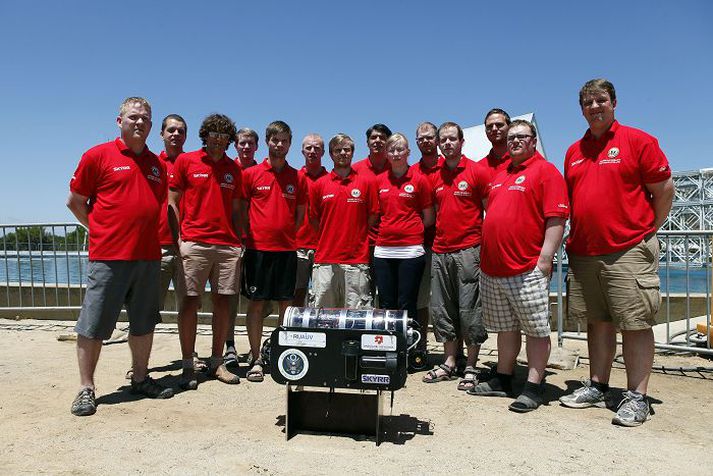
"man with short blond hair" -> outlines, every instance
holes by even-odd
[[[158,230],[162,204],[166,194],[166,171],[160,161],[146,146],[146,140],[151,129],[151,107],[144,98],[130,97],[123,102],[116,120],[121,135],[113,141],[95,146],[83,155],[71,180],[67,206],[78,220],[89,230],[89,250],[88,283],[79,317],[76,324],[80,390],[71,406],[71,413],[77,416],[88,416],[96,412],[94,375],[104,340],[110,337],[116,325],[122,306],[126,307],[130,325],[129,345],[132,356],[131,391],[153,398],[171,398],[173,391],[160,385],[147,374],[155,325],[159,320],[159,283],[161,252]]]
[[[559,399],[564,406],[578,408],[604,405],[609,386],[609,379],[616,348],[616,330],[621,330],[628,388],[611,423],[624,426],[638,426],[650,418],[647,390],[654,356],[654,340],[652,328],[661,301],[658,268],[660,250],[656,232],[664,222],[671,208],[674,191],[669,164],[656,139],[643,131],[622,125],[615,120],[616,94],[613,84],[605,79],[596,79],[586,82],[579,94],[579,105],[589,127],[583,138],[573,144],[566,153],[564,168],[571,202],[571,226],[567,246],[569,260],[567,302],[569,319],[587,319],[590,378],[582,387]]]
[[[293,305],[301,307],[306,305],[307,290],[314,263],[314,256],[319,240],[319,236],[309,221],[309,213],[306,209],[304,221],[297,232],[296,242],[297,250],[297,272]],[[322,165],[321,159],[324,153],[324,141],[319,134],[313,133],[305,136],[302,142],[302,154],[305,159],[305,165],[299,171],[305,182],[308,195],[311,188],[317,180],[329,173]]]

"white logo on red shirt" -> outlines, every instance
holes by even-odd
[[[352,189],[351,193],[352,197],[356,198],[360,197],[361,193],[361,191],[360,190],[355,188],[356,189]]]
[[[261,191],[267,191],[271,190],[271,186],[270,185],[266,185],[264,186],[258,186],[257,185],[256,190]]]
[[[558,208],[562,208],[566,209],[569,207],[565,204],[561,203],[557,205]]]
[[[581,159],[574,161],[570,163],[570,166],[573,167],[583,162],[584,160],[585,159]]]
[[[194,173],[193,176],[195,178],[208,178],[209,176],[209,174],[207,173]]]
[[[413,193],[414,189],[414,187],[412,184],[408,184],[404,186],[404,191],[408,193]]]
[[[514,183],[518,185],[524,182],[526,178],[524,175],[522,175],[518,177],[517,178]]]
[[[616,158],[619,154],[620,150],[616,147],[611,147],[607,153],[607,156],[610,158]]]
[[[117,172],[118,171],[130,170],[132,168],[129,166],[118,166],[113,168],[113,171]]]
[[[154,166],[151,169],[152,173],[155,177],[159,177],[160,175],[160,171],[158,167]]]
[[[290,184],[289,183],[286,187],[286,192],[290,194],[292,194],[295,192],[295,188],[294,185]]]
[[[234,179],[232,175],[233,174],[227,173],[224,175],[224,179],[226,183],[230,184],[232,183]]]
[[[466,181],[460,181],[457,186],[459,190],[464,191],[468,188],[468,185]]]

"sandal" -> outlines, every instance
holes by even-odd
[[[472,366],[466,366],[463,372],[463,377],[458,384],[457,389],[461,391],[466,391],[474,387],[479,383],[478,375],[478,371]]]
[[[452,380],[456,378],[455,373],[456,369],[447,365],[444,363],[428,371],[426,375],[422,379],[423,382],[428,383],[433,383]],[[444,371],[439,376],[439,370]]]
[[[542,403],[538,396],[530,395],[524,393],[519,395],[515,401],[508,406],[509,410],[514,412],[521,413],[526,413],[537,409]]]
[[[251,368],[246,374],[246,379],[251,382],[264,382],[264,368],[263,370],[264,363],[259,359],[255,359],[251,364]]]
[[[201,360],[198,356],[197,352],[193,352],[193,367],[194,371],[199,372],[204,372],[208,371],[208,366],[205,361]]]

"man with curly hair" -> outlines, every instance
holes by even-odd
[[[193,355],[196,337],[197,313],[206,282],[210,280],[213,306],[212,329],[212,349],[209,371],[211,376],[225,383],[236,384],[240,381],[238,376],[228,371],[223,362],[222,351],[228,327],[229,297],[238,292],[241,249],[240,234],[241,170],[226,154],[227,147],[236,140],[236,126],[229,117],[219,114],[212,114],[205,118],[198,133],[204,147],[196,151],[183,154],[176,160],[173,173],[169,180],[170,223],[182,258],[186,282],[186,294],[181,307],[178,320],[183,369],[180,386],[185,389],[197,389],[197,380],[194,373]],[[179,238],[178,205],[180,200],[182,207]]]

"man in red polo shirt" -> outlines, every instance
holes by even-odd
[[[425,353],[427,349],[427,332],[430,314],[431,278],[432,246],[435,236],[435,223],[425,228],[423,245],[426,252],[426,261],[419,289],[417,301],[417,320],[422,333],[421,340],[418,347],[420,351]],[[432,192],[433,176],[438,172],[438,157],[437,126],[430,122],[423,122],[417,127],[416,136],[416,143],[421,155],[420,160],[411,166],[412,173],[426,177]]]
[[[484,123],[486,135],[492,146],[488,154],[480,162],[488,168],[491,173],[491,179],[498,172],[507,167],[508,161],[507,151],[508,153],[507,136],[508,130],[511,120],[507,112],[498,108],[494,108],[487,112]]]
[[[390,169],[390,165],[387,159],[385,145],[392,132],[385,124],[377,123],[370,127],[366,132],[367,144],[369,151],[369,155],[356,163],[352,167],[356,172],[376,180],[378,176],[388,172]],[[379,228],[378,217],[376,222],[369,227],[369,247],[370,255],[369,262],[371,281],[371,291],[373,297],[375,294],[375,278],[373,264],[373,259],[374,247],[378,236]]]
[[[225,115],[213,114],[204,119],[199,131],[203,147],[196,151],[180,155],[176,161],[170,181],[169,204],[170,219],[182,259],[186,281],[186,296],[179,314],[178,324],[182,356],[182,368],[181,387],[185,389],[197,389],[197,384],[193,364],[196,337],[197,313],[206,282],[210,280],[213,307],[212,328],[212,349],[209,368],[210,375],[224,383],[233,384],[239,383],[238,376],[230,372],[223,363],[222,351],[228,327],[229,296],[238,293],[239,275],[239,264],[241,253],[239,234],[239,225],[241,189],[241,170],[226,154],[226,150],[235,139],[236,129],[232,120]],[[177,227],[178,206],[181,202],[180,239]]]
[[[260,164],[245,171],[243,177],[244,213],[247,240],[244,258],[243,295],[249,299],[247,314],[247,328],[252,358],[251,368],[247,374],[247,380],[255,382],[263,381],[264,364],[260,358],[260,351],[265,301],[277,301],[279,306],[279,323],[294,298],[297,260],[295,239],[297,230],[303,219],[307,194],[304,180],[295,169],[288,164],[286,159],[291,143],[292,135],[290,127],[284,121],[275,121],[267,126],[265,135],[268,148],[268,157]]]
[[[160,221],[159,236],[162,253],[161,263],[160,300],[160,310],[164,310],[165,300],[170,282],[173,281],[176,301],[180,305],[185,295],[185,280],[180,255],[174,241],[169,224],[168,213],[168,196],[161,206],[162,210]],[[185,121],[179,114],[170,114],[163,119],[161,127],[161,137],[164,143],[164,150],[159,155],[169,177],[172,175],[174,164],[178,156],[182,154],[187,135],[187,126]]]
[[[308,211],[306,211],[304,220],[297,233],[297,272],[293,305],[298,307],[305,306],[305,300],[314,262],[314,256],[319,240],[319,235],[309,222]],[[305,159],[305,166],[300,170],[300,174],[304,179],[308,192],[316,181],[329,173],[322,165],[321,160],[324,153],[324,143],[322,137],[317,134],[308,134],[302,141],[302,153]]]
[[[428,372],[422,381],[431,383],[455,378],[457,356],[463,339],[467,347],[466,369],[474,373],[480,346],[488,337],[482,319],[479,288],[481,231],[483,215],[483,203],[490,177],[486,169],[462,155],[463,133],[459,124],[447,122],[440,126],[437,132],[439,145],[443,158],[439,160],[439,171],[433,177],[433,182],[436,211],[436,234],[433,246],[431,278],[431,311],[436,339],[444,344],[445,362]]]
[[[354,150],[354,142],[348,135],[339,133],[329,141],[329,152],[334,164],[332,172],[316,181],[311,188],[309,209],[311,223],[319,233],[319,242],[316,250],[312,278],[312,290],[315,307],[345,307],[357,309],[371,309],[373,304],[369,263],[368,226],[376,222],[379,208],[376,186],[373,178],[368,175],[354,171],[351,166]]]
[[[160,385],[148,376],[147,371],[155,324],[160,321],[159,308],[159,282],[161,251],[158,232],[161,209],[166,193],[166,172],[160,161],[146,146],[146,139],[151,129],[151,107],[143,97],[129,97],[122,103],[117,120],[121,138],[94,147],[83,155],[71,180],[67,205],[79,222],[89,230],[89,250],[88,283],[81,311],[75,329],[77,333],[77,353],[80,378],[80,391],[72,403],[71,412],[77,416],[87,416],[96,413],[94,374],[104,340],[110,337],[118,319],[122,306],[126,306],[130,324],[129,344],[132,355],[133,371],[131,379],[131,391],[156,399],[173,397],[173,391]]]
[[[626,426],[639,426],[650,417],[650,408],[646,395],[654,354],[654,339],[652,329],[660,304],[660,283],[658,274],[659,248],[656,232],[666,219],[671,207],[674,191],[669,164],[656,139],[642,131],[618,124],[614,116],[617,101],[614,86],[608,80],[596,79],[587,82],[579,92],[581,111],[590,126],[584,136],[567,150],[564,167],[571,203],[571,227],[567,247],[569,261],[567,299],[569,319],[587,319],[590,378],[586,385],[559,399],[563,405],[575,408],[604,405],[616,344],[616,328],[621,330],[627,377],[627,390],[611,423]]]
[[[237,138],[234,145],[238,155],[235,162],[243,171],[258,164],[254,157],[258,147],[259,136],[253,129],[247,128],[242,128],[237,131]],[[226,336],[225,353],[223,358],[226,365],[238,365],[238,356],[235,344],[235,326],[239,305],[239,293],[229,297],[229,321],[228,332]],[[247,242],[247,237],[243,231],[241,238],[242,243]],[[266,306],[265,313],[265,317],[270,314],[269,306]]]
[[[561,242],[569,209],[566,185],[562,176],[555,166],[545,160],[536,150],[536,130],[530,122],[516,119],[510,126],[507,135],[508,151],[512,161],[491,180],[484,223],[481,259],[481,295],[485,325],[491,331],[497,332],[498,360],[496,374],[489,380],[479,383],[467,392],[472,395],[489,396],[505,396],[512,393],[512,376],[521,345],[521,331],[525,333],[528,362],[528,377],[523,391],[509,407],[512,411],[525,413],[537,409],[542,403],[542,384],[546,364],[550,354],[549,287],[553,258]]]

